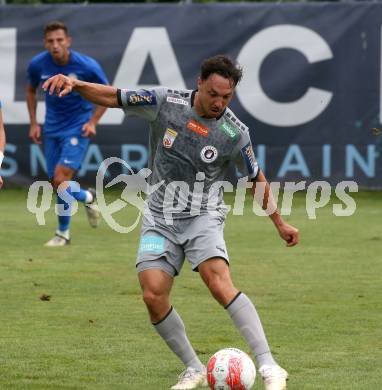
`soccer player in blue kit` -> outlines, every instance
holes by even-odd
[[[3,120],[1,108],[2,106],[0,100],[0,170],[4,158],[4,154],[6,138],[5,133]],[[0,188],[1,188],[3,184],[3,180],[1,176],[0,177]]]
[[[148,195],[147,204],[155,223],[150,222],[147,210],[144,215],[136,265],[145,303],[155,330],[184,364],[185,368],[172,390],[185,390],[207,385],[206,369],[195,352],[187,336],[183,321],[170,302],[170,295],[175,277],[180,273],[186,256],[194,271],[198,271],[203,281],[213,296],[227,312],[253,352],[266,390],[286,390],[287,372],[277,364],[270,350],[257,310],[249,298],[234,286],[230,274],[228,253],[223,233],[226,209],[220,187],[231,161],[241,160],[253,184],[252,192],[263,208],[270,210],[269,216],[281,238],[291,247],[299,242],[299,233],[297,229],[284,221],[276,206],[271,193],[270,186],[256,161],[248,129],[228,107],[236,87],[242,76],[242,69],[226,56],[218,55],[203,61],[197,90],[176,90],[163,87],[135,91],[88,83],[61,75],[56,75],[45,82],[42,87],[51,94],[65,96],[74,90],[90,101],[109,107],[119,107],[124,109],[125,113],[147,119],[150,125],[150,152],[149,167],[152,171],[149,184],[164,182],[163,186]],[[172,210],[173,198],[168,209],[166,205],[166,191],[173,183],[183,183],[189,188],[195,188],[196,180],[205,180],[199,199],[200,208],[193,210],[193,196],[179,192],[179,198],[185,200],[184,207]],[[264,188],[264,196],[259,200],[255,190],[257,186]],[[166,213],[172,209],[171,221],[166,221]]]
[[[80,167],[90,142],[89,137],[96,135],[96,125],[107,108],[100,106],[95,107],[77,93],[72,94],[63,98],[46,94],[46,113],[43,134],[36,118],[37,102],[36,92],[40,84],[53,75],[61,73],[85,81],[103,84],[108,84],[107,77],[99,64],[92,58],[70,49],[71,41],[67,27],[64,23],[55,21],[46,25],[44,29],[44,42],[46,50],[32,58],[27,71],[29,83],[26,92],[26,97],[30,119],[30,129],[29,136],[36,144],[43,144],[49,179],[57,193],[57,203],[66,212],[58,212],[58,226],[55,236],[44,245],[49,246],[63,246],[70,243],[70,211],[72,198],[85,204],[85,209],[91,226],[95,227],[99,224],[100,215],[96,202],[96,194],[93,189],[83,190],[72,178]]]

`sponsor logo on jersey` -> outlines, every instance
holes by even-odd
[[[177,98],[169,96],[168,98],[167,96],[167,102],[168,102],[181,105],[187,106],[189,104],[186,100],[179,98]]]
[[[78,76],[74,73],[69,73],[68,76],[69,77],[71,78],[78,79]]]
[[[223,131],[225,133],[231,138],[234,139],[236,138],[238,134],[235,128],[227,122],[224,122],[220,127]]]
[[[43,74],[42,76],[41,74],[41,80],[45,80],[51,77],[52,76]]]
[[[167,127],[165,134],[163,138],[163,146],[166,148],[171,148],[178,134],[175,130],[168,128]]]
[[[196,133],[205,137],[207,137],[209,129],[198,122],[194,120],[190,120],[187,124],[187,128],[192,131]]]
[[[216,148],[213,146],[208,145],[208,146],[203,147],[200,154],[201,159],[206,163],[211,163],[216,160],[218,156],[218,152]]]
[[[156,105],[156,98],[155,94],[149,91],[143,90],[141,91],[128,91],[126,95],[127,101],[127,105],[130,106],[139,106],[152,105]]]
[[[246,164],[247,168],[249,174],[252,175],[257,172],[258,168],[258,167],[253,150],[253,149],[250,143],[249,143],[241,149],[241,153],[243,157]]]
[[[79,141],[77,137],[72,137],[70,140],[71,145],[75,146],[78,145]]]

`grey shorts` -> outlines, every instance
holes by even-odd
[[[213,216],[209,214],[201,214],[203,215],[182,219],[173,219],[173,225],[167,225],[164,219],[158,217],[154,217],[155,223],[154,227],[144,216],[142,224],[140,243],[138,250],[136,265],[138,273],[153,268],[159,268],[174,277],[179,274],[183,265],[185,258],[190,262],[192,270],[197,271],[200,263],[214,257],[218,257],[222,258],[229,264],[229,259],[223,234],[225,217],[221,216]]]

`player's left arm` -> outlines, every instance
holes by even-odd
[[[97,105],[95,108],[93,113],[91,117],[88,122],[85,123],[82,128],[83,133],[82,134],[83,137],[91,137],[96,135],[96,128],[97,124],[106,110],[107,110],[107,107]]]
[[[96,135],[96,127],[99,121],[107,109],[108,108],[101,105],[96,105],[92,115],[89,121],[85,123],[82,129],[83,131],[83,137],[90,137]],[[89,58],[88,66],[89,68],[88,78],[87,81],[88,81],[105,85],[109,85],[109,83],[106,75],[99,63],[95,59]]]
[[[299,241],[299,233],[298,229],[291,225],[285,222],[280,214],[279,210],[277,209],[277,205],[272,194],[271,188],[265,176],[260,169],[255,179],[254,180],[254,184],[251,188],[252,193],[257,202],[261,205],[262,209],[267,211],[268,215],[274,224],[279,233],[281,238],[286,241],[288,247],[291,247],[297,245]],[[260,185],[261,190],[255,191]]]

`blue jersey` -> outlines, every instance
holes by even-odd
[[[44,134],[58,136],[79,135],[81,132],[82,125],[90,119],[93,109],[93,104],[82,98],[78,92],[73,92],[63,97],[59,97],[55,94],[49,95],[49,93],[45,93],[46,109],[45,123],[43,128]],[[32,58],[27,71],[29,83],[32,87],[36,88],[48,78],[59,73],[85,81],[103,84],[108,84],[107,78],[100,65],[92,58],[74,51],[70,51],[70,57],[69,62],[65,65],[58,65],[54,63],[51,55],[46,50]]]

